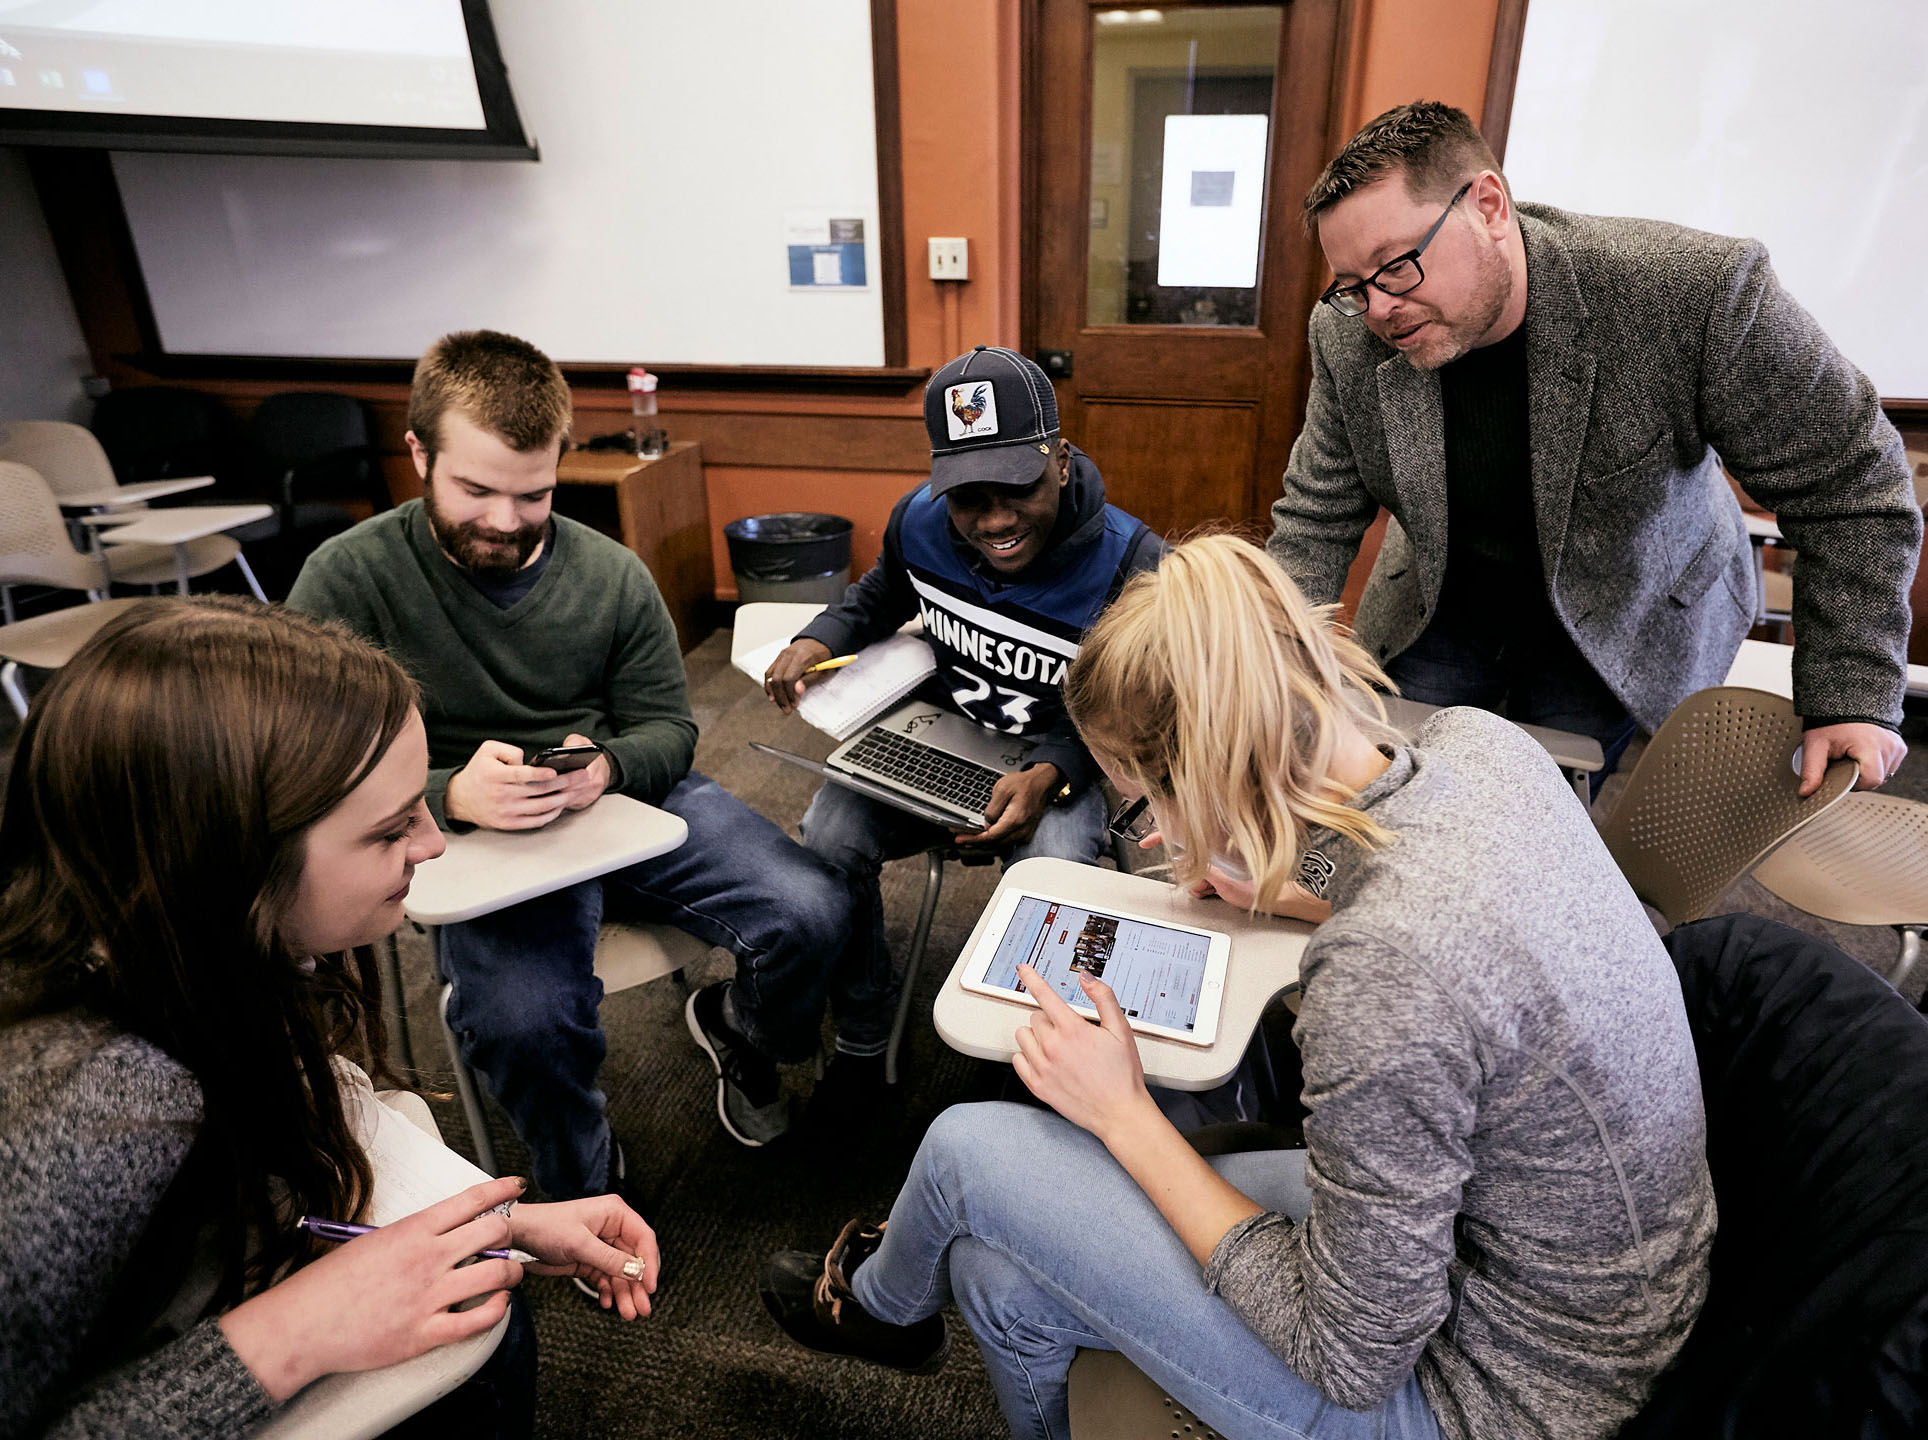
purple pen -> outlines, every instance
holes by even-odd
[[[297,1228],[305,1230],[321,1239],[336,1242],[344,1242],[369,1233],[378,1227],[311,1216],[303,1216],[297,1223]],[[525,1264],[534,1263],[538,1257],[517,1249],[488,1249],[477,1252],[478,1258],[505,1259]]]

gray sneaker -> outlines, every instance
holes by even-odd
[[[746,1146],[760,1147],[782,1136],[791,1127],[789,1100],[781,1093],[776,1064],[753,1046],[749,1040],[726,1021],[723,1001],[732,981],[719,981],[693,992],[686,1005],[686,1021],[692,1037],[716,1067],[718,1080],[717,1107],[721,1123],[730,1136]]]

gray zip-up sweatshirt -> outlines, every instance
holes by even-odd
[[[1460,707],[1433,716],[1354,803],[1398,837],[1376,853],[1315,830],[1306,875],[1322,874],[1334,914],[1305,948],[1296,1039],[1302,1052],[1311,1213],[1301,1226],[1268,1212],[1236,1225],[1215,1248],[1205,1280],[1295,1371],[1343,1407],[1372,1409],[1415,1370],[1447,1440],[1608,1437],[1638,1408],[1683,1340],[1704,1298],[1715,1215],[1695,1054],[1674,969],[1643,911],[1549,756],[1514,726],[1488,713]]]

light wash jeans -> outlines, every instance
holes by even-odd
[[[1007,1424],[1020,1440],[1069,1440],[1066,1374],[1079,1347],[1119,1350],[1170,1395],[1228,1439],[1439,1440],[1440,1430],[1415,1378],[1409,1377],[1377,1411],[1355,1412],[1338,1407],[1286,1366],[1203,1283],[1200,1267],[1148,1198],[1094,1137],[1054,1114],[1023,1105],[996,1103],[954,1107],[938,1117],[926,1136],[894,1205],[883,1245],[854,1273],[855,1296],[869,1314],[902,1325],[934,1313],[953,1297],[978,1341]],[[1301,1220],[1310,1210],[1301,1150],[1222,1155],[1209,1163],[1261,1206]]]
[[[937,825],[833,783],[825,783],[812,800],[798,827],[802,844],[847,876],[851,893],[849,939],[830,981],[830,1006],[836,1022],[837,1050],[856,1056],[884,1053],[895,1016],[899,979],[885,940],[879,875],[882,862],[920,852],[947,841],[951,834]],[[1005,864],[1035,856],[1095,864],[1108,843],[1102,787],[1092,782],[1066,804],[1047,806],[1031,839],[1009,851]]]

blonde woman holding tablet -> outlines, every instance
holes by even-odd
[[[1016,1071],[1051,1111],[1013,1105],[958,1106],[932,1125],[884,1229],[853,1221],[824,1259],[791,1252],[766,1265],[762,1287],[772,1314],[802,1344],[917,1370],[942,1361],[942,1303],[954,1297],[976,1337],[1014,1435],[1066,1435],[1065,1374],[1078,1347],[1116,1348],[1226,1437],[1609,1437],[1638,1407],[1688,1331],[1704,1296],[1714,1216],[1695,1057],[1673,969],[1650,924],[1550,759],[1510,723],[1475,709],[1442,710],[1405,742],[1388,729],[1372,692],[1379,670],[1257,547],[1222,534],[1188,541],[1131,584],[1088,635],[1065,691],[1082,736],[1128,802],[1142,798],[1175,851],[1174,880],[1256,911],[1303,909],[1307,889],[1331,909],[1304,952],[1297,1041],[1303,1057],[1306,1149],[1200,1159],[1148,1098],[1133,1039],[1107,987],[1085,980],[1102,1020],[1089,1024],[1040,984],[1041,1013],[1021,1032]]]

